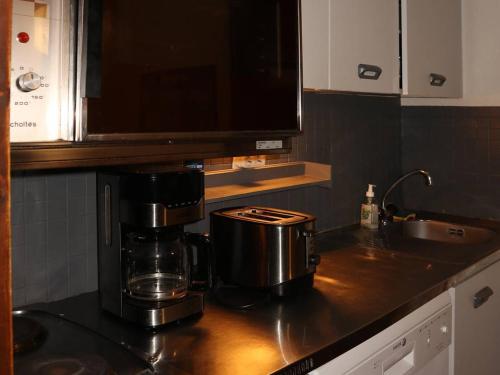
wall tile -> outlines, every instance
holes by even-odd
[[[69,221],[68,230],[68,236],[70,245],[69,248],[69,253],[72,255],[78,255],[86,253],[87,240],[85,235],[74,235],[80,232],[85,233],[86,229],[85,224],[85,218],[83,216],[77,219]]]
[[[65,258],[69,248],[68,243],[68,239],[67,220],[54,220],[48,222],[47,235],[47,243],[48,251],[47,249],[48,259],[51,261],[57,258]]]
[[[433,187],[427,188],[421,183],[405,183],[403,187],[404,191],[404,205],[409,208],[454,214],[464,216],[500,219],[500,205],[495,197],[500,188],[500,182],[494,178],[496,172],[500,175],[500,150],[500,133],[496,144],[497,135],[495,131],[500,128],[500,114],[496,111],[485,108],[445,107],[435,110],[424,107],[402,108],[402,162],[403,170],[410,170],[416,168],[428,168],[433,177]]]
[[[43,175],[37,174],[32,175],[27,175],[24,179],[24,199],[25,203],[40,201],[46,201],[47,199],[46,179]]]
[[[12,289],[21,289],[25,287],[26,283],[27,269],[26,264],[26,260],[25,245],[14,247],[12,249]]]
[[[97,198],[95,194],[93,195],[87,195],[86,198],[86,204],[85,213],[88,214],[93,214],[95,217],[95,215],[97,211]]]
[[[25,231],[24,222],[23,224],[17,225],[11,227],[12,247],[15,248],[20,247],[18,246],[24,245],[25,241],[25,234],[24,236]]]
[[[51,263],[48,268],[49,273],[48,280],[48,293],[47,297],[48,301],[55,301],[60,300],[66,298],[70,296],[69,285],[69,272],[67,264],[65,259],[58,262]]]
[[[19,202],[12,202],[11,205],[11,225],[15,226],[18,225],[22,225],[24,222],[24,206],[22,202],[23,201]]]
[[[80,198],[85,196],[86,192],[86,175],[83,173],[80,173],[76,174],[71,174],[68,178],[68,197],[71,198]]]
[[[17,174],[13,174],[13,178],[11,180],[11,203],[20,203],[24,202],[24,180],[23,176],[25,176],[21,173],[15,173]]]
[[[70,259],[69,268],[69,291],[70,295],[77,295],[83,293],[87,291],[87,263],[85,255],[80,255],[74,257]]]
[[[40,223],[26,224],[25,236],[26,256],[28,264],[40,264],[44,263],[46,258],[47,238],[47,225],[45,221]]]
[[[26,291],[25,287],[20,289],[15,289],[13,290],[12,299],[12,303],[14,308],[25,305],[27,304],[26,299]]]
[[[84,216],[86,212],[86,203],[85,196],[80,196],[69,199],[68,204],[68,211],[71,215],[71,217],[73,217]]]
[[[69,195],[67,195],[68,189],[68,174],[48,174],[47,179],[48,201],[65,201]]]
[[[47,292],[47,271],[46,266],[45,259],[39,263],[32,263],[33,259],[30,259],[29,249],[27,249],[27,260],[28,262],[26,278],[26,302],[29,304],[34,303],[43,302],[47,301],[48,297]]]
[[[12,197],[12,220],[13,284],[13,301],[15,307],[34,302],[42,302],[58,300],[83,291],[97,290],[97,258],[96,211],[93,205],[95,201],[95,172],[51,172],[46,174],[38,173],[16,173],[12,175],[13,192]],[[74,278],[70,281],[70,272],[75,272]]]
[[[26,286],[24,290],[26,296],[25,298],[26,304],[40,303],[48,301],[48,296],[46,288],[46,280],[38,280],[38,284],[34,284]]]
[[[24,203],[24,222],[29,224],[33,223],[46,222],[48,213],[47,210],[47,201],[37,201],[31,202],[32,201]]]
[[[67,199],[64,198],[59,200],[49,200],[47,203],[47,208],[48,212],[47,215],[47,219],[49,222],[61,220],[66,220],[68,216],[68,204]]]

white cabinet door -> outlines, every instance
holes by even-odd
[[[461,0],[402,0],[402,29],[403,95],[414,97],[462,97],[462,91]]]
[[[485,270],[459,285],[454,290],[454,320],[454,375],[496,375],[500,374],[500,261]]]
[[[398,0],[302,0],[302,43],[304,88],[326,90],[379,93],[399,93]],[[376,77],[378,68],[381,76]]]
[[[330,10],[330,0],[302,0],[302,44],[303,66],[303,88],[326,90],[330,88],[329,76],[330,32],[329,18]]]
[[[399,9],[398,0],[331,0],[331,88],[335,90],[380,93],[399,93]],[[377,78],[375,72],[378,68],[381,75]]]

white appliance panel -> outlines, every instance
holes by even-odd
[[[449,356],[452,337],[452,314],[451,297],[447,291],[378,334],[361,344],[310,373],[310,375],[416,375],[449,375]]]
[[[68,11],[68,4],[63,0],[38,0],[34,1],[14,0],[13,5],[12,47],[11,62],[10,135],[11,142],[30,142],[62,140],[68,137],[68,117],[64,114],[68,111],[69,79],[69,37],[68,33],[69,25],[63,14]]]

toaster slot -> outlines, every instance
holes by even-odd
[[[298,213],[276,210],[271,208],[259,207],[250,207],[246,206],[228,210],[222,213],[223,216],[230,217],[237,217],[245,220],[265,223],[274,224],[294,224],[308,219],[308,216],[298,214]]]
[[[272,221],[274,221],[274,219],[279,219],[277,220],[283,219],[287,220],[287,221],[291,219],[296,220],[301,220],[305,219],[305,217],[293,214],[271,210],[261,209],[252,209],[249,211],[253,214],[257,214],[264,219]]]
[[[272,211],[262,210],[258,210],[260,211],[254,210],[251,211],[257,211],[259,214],[260,214],[271,217],[275,217],[285,219],[296,217],[295,215],[291,215],[289,214]]]
[[[256,219],[268,222],[272,222],[281,220],[281,218],[270,217],[257,214],[250,213],[244,212],[240,212],[239,211],[238,216],[243,217]]]
[[[246,210],[238,213],[239,216],[250,217],[268,222],[273,222],[282,220],[285,221],[289,221],[290,219],[297,220],[301,220],[305,218],[300,216],[269,210],[255,209]]]

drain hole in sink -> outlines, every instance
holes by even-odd
[[[454,236],[464,237],[465,235],[465,230],[461,228],[448,228],[448,234]]]

